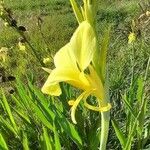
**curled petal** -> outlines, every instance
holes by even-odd
[[[81,94],[76,100],[71,108],[71,118],[74,124],[77,124],[75,117],[75,112],[77,107],[79,103],[82,99],[86,99],[92,92],[92,90],[88,90],[90,91],[86,91]]]
[[[76,100],[69,100],[68,103],[69,106],[73,106],[75,101]]]
[[[88,104],[85,98],[84,103],[85,107],[86,107],[91,110],[95,111],[104,112],[110,110],[112,106],[111,106],[110,102],[109,104],[108,102],[106,106],[101,106],[103,107],[100,106],[98,107]]]

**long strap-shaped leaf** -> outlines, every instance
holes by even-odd
[[[3,99],[2,97],[3,105],[4,109],[5,109],[7,114],[8,114],[10,121],[11,122],[14,129],[18,134],[18,128],[15,121],[10,108],[5,95],[2,89],[2,93]]]
[[[116,135],[118,138],[121,144],[122,148],[124,148],[127,140],[120,129],[116,121],[115,120],[111,120],[112,125],[115,131]]]
[[[78,23],[80,23],[84,20],[80,9],[79,8],[75,0],[70,0],[74,13],[77,19]]]
[[[0,149],[4,150],[8,150],[8,148],[6,143],[1,133],[0,134]]]
[[[23,130],[23,149],[26,150],[30,150],[29,145],[27,134],[27,132],[26,134]]]

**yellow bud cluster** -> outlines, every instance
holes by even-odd
[[[134,32],[131,32],[128,37],[128,44],[129,44],[133,43],[136,39],[136,36]]]
[[[51,62],[51,59],[47,57],[48,58],[44,58],[43,61],[44,64],[47,64]]]
[[[26,47],[24,43],[20,42],[19,41],[18,46],[21,51],[25,51],[26,49]]]

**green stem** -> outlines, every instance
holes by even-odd
[[[101,112],[101,133],[100,142],[100,146],[99,150],[106,150],[106,146],[108,137],[109,129],[110,114],[110,111],[106,111],[108,112]]]
[[[45,65],[40,58],[36,51],[36,50],[27,39],[25,35],[23,35],[25,34],[19,31],[17,30],[19,29],[15,28],[16,30],[20,35],[26,42],[31,49],[36,59],[37,59],[41,66],[45,66]]]
[[[103,112],[101,112],[101,129],[100,142],[100,146],[99,150],[106,150],[106,146],[108,137],[109,130],[110,114],[110,109],[109,111]],[[105,106],[110,102],[109,91],[109,84],[108,77],[106,74],[106,79],[104,87],[105,89],[105,95],[104,100],[101,104],[101,106]]]

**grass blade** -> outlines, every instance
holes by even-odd
[[[126,139],[119,127],[116,121],[115,120],[111,120],[112,125],[115,131],[116,135],[119,140],[121,144],[122,148],[124,148],[127,140]]]

